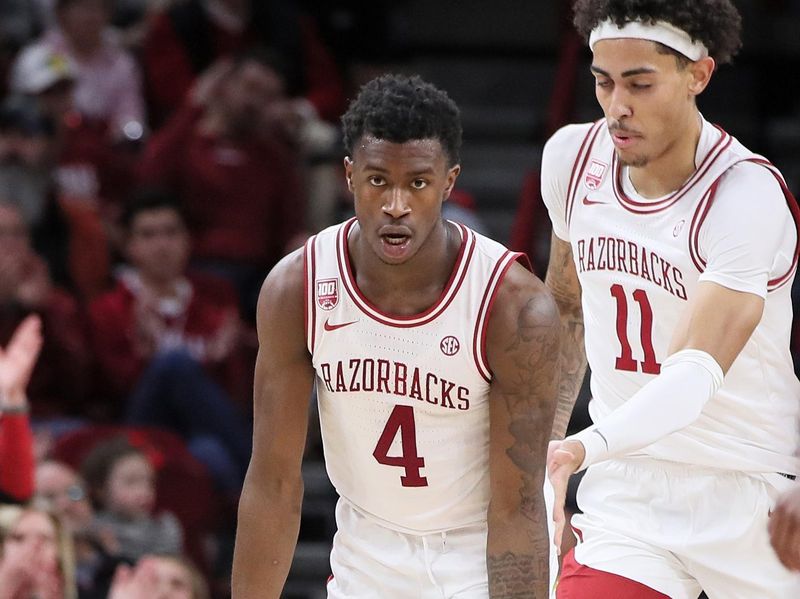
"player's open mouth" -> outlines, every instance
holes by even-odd
[[[396,234],[389,234],[387,235],[383,235],[382,238],[385,242],[391,245],[401,245],[406,242],[410,238],[406,235]]]
[[[389,257],[396,258],[402,258],[405,254],[409,247],[412,236],[406,227],[386,226],[379,233],[382,244],[384,253]]]

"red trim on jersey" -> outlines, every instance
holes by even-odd
[[[352,270],[347,244],[347,240],[350,230],[357,220],[353,218],[341,227],[337,239],[337,258],[340,272],[345,288],[359,310],[372,319],[384,325],[400,328],[410,328],[424,325],[432,321],[445,311],[457,294],[463,283],[477,243],[474,233],[459,223],[454,223],[459,229],[462,239],[453,269],[446,285],[436,302],[422,313],[406,316],[401,316],[385,313],[367,299],[361,292],[356,283]]]
[[[789,281],[797,268],[800,255],[800,207],[776,167],[765,158],[747,158],[732,164],[730,168],[743,162],[750,162],[764,166],[776,179],[782,190],[797,230],[795,249],[791,266],[786,273],[769,281],[767,285],[767,291],[773,291],[779,288]],[[699,239],[700,231],[714,201],[718,186],[724,173],[714,181],[706,195],[701,201],[693,217],[690,229],[689,242],[690,255],[698,271],[703,272],[707,264],[700,254],[699,245]]]
[[[694,264],[698,271],[703,272],[707,262],[701,257],[699,246],[699,238],[700,230],[706,218],[714,199],[718,185],[719,179],[714,181],[700,201],[691,221],[689,235],[689,254]]]
[[[567,227],[569,227],[577,193],[580,183],[580,176],[584,171],[594,145],[605,121],[599,119],[590,129],[581,145],[579,152],[574,163],[567,192],[567,205],[565,208],[565,218]],[[581,161],[581,155],[590,136],[592,138],[585,150],[582,162]],[[579,168],[575,169],[580,161],[581,163]]]
[[[718,159],[733,142],[733,138],[718,126],[714,125],[722,135],[705,157],[692,176],[677,190],[671,194],[659,200],[643,202],[632,199],[624,192],[621,180],[622,170],[616,151],[612,156],[613,186],[614,193],[620,205],[629,211],[638,214],[649,214],[662,211],[673,205],[694,187],[707,173]]]
[[[557,599],[576,599],[588,597],[623,599],[669,599],[668,596],[637,581],[615,574],[594,569],[576,562],[573,549],[564,556],[556,593]]]
[[[773,291],[781,287],[790,280],[797,268],[800,257],[800,208],[795,197],[791,192],[782,176],[774,165],[765,159],[753,159],[752,162],[766,166],[775,177],[782,189],[795,225],[796,231],[796,242],[792,265],[785,274],[772,280],[768,281],[768,291]]]
[[[308,347],[310,343],[309,330],[309,322],[310,318],[309,309],[310,305],[309,298],[309,292],[311,285],[309,278],[308,258],[309,246],[311,239],[310,237],[304,245],[303,262],[304,290],[304,296],[303,300],[304,304],[304,333]]]
[[[473,357],[477,368],[482,377],[490,383],[492,374],[488,364],[484,360],[484,354],[479,347],[479,341],[483,336],[480,332],[481,327],[485,326],[487,318],[484,309],[488,304],[492,290],[492,285],[506,255],[504,254],[502,258],[496,262],[492,272],[488,280],[478,311],[473,336]]]
[[[486,348],[486,338],[490,314],[498,291],[507,271],[517,261],[531,272],[532,268],[528,258],[524,253],[507,251],[497,261],[487,282],[477,315],[473,336],[473,359],[480,374],[487,382],[491,382],[493,375],[488,363]]]
[[[573,525],[571,525],[571,527],[574,533],[578,540],[582,543],[583,541],[583,532],[578,528]]]

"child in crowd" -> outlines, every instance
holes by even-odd
[[[117,554],[134,562],[147,553],[180,554],[183,542],[183,531],[176,517],[170,512],[155,513],[156,493],[156,471],[145,450],[135,446],[125,437],[117,437],[97,445],[83,461],[82,474],[88,485],[91,498],[97,509],[96,524],[111,529],[119,545]]]

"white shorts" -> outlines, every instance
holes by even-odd
[[[604,462],[588,468],[578,490],[578,505],[584,513],[573,516],[572,525],[579,540],[574,557],[579,564],[634,580],[676,599],[696,599],[703,589],[711,599],[800,599],[800,578],[782,567],[770,546],[767,528],[769,513],[778,495],[795,483],[777,474],[762,475],[720,470],[644,458],[630,458]]]
[[[486,559],[487,528],[485,524],[426,535],[406,534],[387,528],[357,510],[347,500],[339,498],[336,509],[337,532],[334,538],[331,559],[332,576],[327,585],[328,599],[489,599]],[[548,482],[545,486],[548,523],[552,522],[552,489]],[[550,557],[551,590],[558,570],[556,551],[551,550]]]

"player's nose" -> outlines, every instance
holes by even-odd
[[[627,93],[618,86],[612,93],[609,104],[608,113],[609,116],[618,121],[623,118],[632,116],[632,108]]]
[[[409,202],[410,196],[408,192],[403,190],[398,187],[394,187],[387,192],[383,206],[383,211],[394,218],[399,218],[411,211]]]

